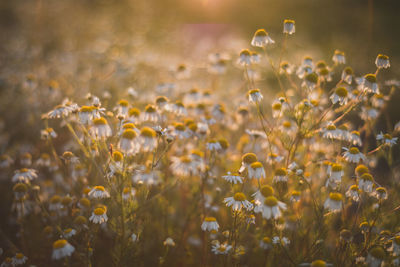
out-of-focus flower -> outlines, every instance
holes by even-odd
[[[327,199],[324,204],[324,208],[330,211],[331,212],[337,212],[341,211],[342,207],[342,200],[343,198],[341,194],[339,193],[332,193],[334,192],[330,193],[328,198]]]
[[[283,33],[288,34],[290,35],[295,33],[295,22],[294,20],[286,19],[285,18],[283,25],[284,23],[283,28]]]
[[[275,42],[275,41],[271,39],[268,33],[263,29],[260,29],[256,31],[251,42],[251,45],[257,47],[266,47],[267,45],[274,44]]]
[[[201,229],[204,231],[218,231],[219,227],[219,226],[218,222],[217,222],[215,217],[205,217],[205,218],[201,226]]]
[[[389,58],[387,55],[379,54],[378,55],[375,61],[376,67],[379,69],[383,69],[381,68],[385,69],[390,67],[390,63]]]
[[[71,256],[75,249],[72,245],[69,244],[67,240],[63,239],[59,239],[53,243],[53,247],[52,258],[56,260]]]

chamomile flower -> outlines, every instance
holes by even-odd
[[[264,250],[268,250],[272,248],[272,243],[271,238],[267,237],[264,237],[260,242],[259,244],[261,248],[266,249]]]
[[[284,168],[280,168],[275,171],[275,174],[273,178],[273,183],[283,182],[287,182],[288,180],[288,176],[287,176],[288,174],[286,169]]]
[[[25,197],[28,191],[28,186],[24,183],[16,183],[13,187],[14,196],[16,200],[23,200]]]
[[[257,156],[253,153],[246,153],[246,154],[242,156],[242,162],[240,170],[239,168],[239,173],[241,173],[245,170],[249,168],[252,163],[257,162]]]
[[[266,197],[273,196],[274,192],[274,190],[271,186],[267,185],[265,185],[261,187],[260,190],[257,191],[252,195],[254,198],[255,205],[260,205],[263,203],[264,203]]]
[[[293,190],[291,193],[290,201],[295,202],[296,202],[300,201],[301,197],[301,192],[299,191]]]
[[[145,122],[152,122],[157,123],[161,121],[161,116],[157,111],[156,107],[150,104],[145,107],[145,111],[141,114],[141,120]]]
[[[335,64],[346,64],[346,62],[345,53],[341,51],[337,50],[335,50],[332,59]]]
[[[346,196],[347,197],[351,199],[356,202],[358,202],[360,199],[360,193],[357,185],[351,185],[348,190],[347,190],[345,194]]]
[[[290,244],[290,240],[286,237],[284,237],[280,238],[279,236],[275,236],[274,238],[273,236],[272,243],[274,244],[278,244],[284,246],[288,246]]]
[[[25,264],[28,259],[26,256],[21,253],[16,253],[14,257],[12,259],[12,265],[14,266],[21,265]]]
[[[68,116],[72,111],[72,110],[69,106],[63,105],[59,105],[54,108],[54,109],[47,113],[47,117],[51,119],[56,118],[64,118],[68,117]]]
[[[201,226],[201,229],[204,231],[218,231],[219,227],[219,225],[215,217],[205,217],[205,218]]]
[[[68,228],[63,231],[63,236],[68,239],[69,238],[75,235],[76,234],[76,230],[71,228]]]
[[[246,201],[246,196],[241,192],[236,192],[233,197],[228,197],[224,199],[224,203],[225,203],[227,207],[232,207],[232,210],[235,211],[241,211],[243,207],[244,208],[247,210],[249,210],[253,209],[253,204],[247,200]]]
[[[110,195],[105,189],[103,186],[94,186],[88,194],[90,198],[98,199],[109,198],[110,196]]]
[[[91,106],[82,106],[80,109],[78,114],[80,122],[83,124],[88,125],[92,120],[94,116],[94,112],[95,107]]]
[[[227,175],[222,176],[222,178],[231,183],[236,184],[242,184],[243,182],[242,177],[240,176],[231,174],[231,172],[227,172]]]
[[[330,193],[328,198],[327,199],[324,204],[324,208],[331,212],[340,212],[342,208],[342,200],[343,198],[341,194],[332,192],[333,193]]]
[[[317,74],[313,72],[306,75],[305,76],[303,81],[302,86],[307,88],[310,91],[314,90],[317,84],[319,79]]]
[[[283,33],[291,35],[295,33],[295,22],[294,20],[286,19],[285,19],[283,23],[284,24],[283,27]]]
[[[208,150],[211,151],[218,151],[222,150],[222,148],[220,144],[217,140],[213,139],[214,140],[210,140],[206,145]]]
[[[215,242],[212,246],[212,252],[217,255],[225,255],[229,253],[232,248],[232,246],[227,244],[227,243],[220,244],[219,242]]]
[[[112,135],[112,131],[110,127],[107,122],[107,120],[103,117],[99,118],[97,118],[93,120],[93,124],[91,128],[90,127],[90,131],[92,135],[95,139],[104,139],[111,136]]]
[[[126,154],[130,155],[138,153],[141,147],[140,142],[137,137],[137,133],[135,130],[131,129],[126,129],[122,134],[121,138],[118,145],[120,151]]]
[[[329,174],[329,179],[333,180],[335,182],[333,183],[339,184],[341,181],[342,176],[344,175],[343,166],[340,164],[333,164],[331,167]]]
[[[260,103],[263,98],[263,96],[260,91],[259,89],[253,89],[248,91],[248,98],[251,103]]]
[[[390,147],[396,144],[398,139],[397,137],[393,137],[389,134],[384,134],[381,132],[377,135],[376,140],[381,142],[385,145],[389,146]]]
[[[348,98],[348,92],[346,88],[344,87],[339,87],[335,89],[334,93],[330,96],[330,100],[331,100],[333,104],[340,103],[338,104],[343,105],[347,104]]]
[[[67,240],[63,239],[59,239],[53,243],[53,247],[52,258],[56,260],[71,256],[75,249],[72,245],[69,244]]]
[[[34,179],[36,179],[38,176],[37,171],[33,169],[21,168],[23,169],[16,170],[11,180],[12,180],[13,183],[21,182],[26,183],[28,183]]]
[[[287,74],[289,75],[293,73],[294,68],[295,67],[286,61],[282,61],[284,62],[281,62],[279,70],[279,74]]]
[[[275,42],[275,41],[271,39],[268,33],[263,29],[260,29],[256,31],[251,42],[251,45],[257,47],[266,47],[267,45],[274,44]]]
[[[344,159],[349,162],[352,163],[359,163],[362,159],[362,161],[366,161],[366,159],[365,155],[361,153],[357,147],[353,147],[349,148],[344,147],[342,148],[346,151],[343,154]]]
[[[351,67],[347,67],[345,68],[344,68],[341,75],[341,79],[348,84],[351,84],[353,79],[353,74],[354,76],[353,69]]]
[[[130,187],[124,187],[122,194],[122,196],[123,200],[127,201],[128,200],[136,194],[136,190],[134,188]]]
[[[350,134],[349,139],[350,143],[354,145],[361,146],[362,146],[362,141],[360,135],[361,134],[357,131],[352,131]]]
[[[379,94],[379,90],[377,82],[377,79],[375,74],[367,74],[363,77],[362,81],[361,86],[364,91],[376,94]]]
[[[333,264],[326,263],[325,261],[321,260],[315,260],[310,263],[303,263],[299,264],[299,266],[303,266],[318,267],[326,267],[333,266]]]
[[[43,130],[41,130],[41,139],[44,140],[48,140],[52,138],[54,139],[55,138],[58,136],[56,132],[55,132],[53,128],[47,128]]]
[[[338,131],[338,130],[334,124],[330,124],[324,129],[322,134],[323,136],[323,138],[332,139],[338,139],[340,135],[340,131]]]
[[[281,217],[282,215],[282,210],[286,210],[287,207],[285,203],[279,201],[273,196],[269,196],[265,198],[264,203],[255,207],[254,212],[259,213],[261,213],[263,218],[268,219],[266,220],[273,218],[273,219],[277,219]]]
[[[139,184],[153,185],[157,185],[160,181],[160,176],[159,171],[155,170],[151,170],[149,167],[148,169],[142,170],[138,170],[133,174],[132,179],[133,182]]]
[[[373,188],[374,182],[373,176],[372,175],[368,173],[365,173],[361,175],[358,180],[358,185],[359,189],[365,192],[370,193],[371,193]]]
[[[261,162],[253,162],[248,168],[248,176],[251,180],[253,178],[258,179],[265,178],[266,176],[264,168]]]
[[[376,188],[372,195],[378,199],[379,200],[385,200],[389,197],[388,196],[386,188],[382,187],[377,187],[379,188]]]
[[[138,123],[140,120],[140,110],[134,107],[132,108],[130,108],[128,112],[128,117],[127,119],[133,123]]]
[[[167,239],[163,242],[164,246],[168,246],[172,247],[176,245],[175,244],[174,240],[170,237],[167,237],[169,238],[165,238]]]
[[[181,101],[175,101],[177,102],[168,105],[166,109],[171,112],[178,116],[185,116],[187,115],[187,111],[185,107]]]
[[[251,54],[249,50],[247,49],[245,49],[241,51],[239,55],[238,64],[243,66],[247,66],[251,64]]]
[[[378,55],[375,61],[376,67],[379,69],[385,69],[390,67],[389,57],[387,55],[379,54]]]
[[[156,147],[157,146],[156,131],[149,127],[143,127],[140,132],[139,142],[140,144],[140,149],[144,152],[148,152],[153,151]]]
[[[105,206],[99,206],[93,210],[92,214],[89,219],[92,222],[96,224],[100,224],[104,223],[108,221],[108,217],[106,213],[107,211],[107,207]]]

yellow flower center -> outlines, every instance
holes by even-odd
[[[343,169],[342,165],[338,164],[333,164],[332,167],[332,172],[339,172],[343,170]]]
[[[255,169],[259,168],[263,168],[263,166],[261,162],[255,162],[250,165],[251,167],[251,168]]]
[[[105,213],[105,209],[100,207],[101,208],[97,208],[94,210],[94,214],[98,216],[103,215]]]
[[[103,191],[104,193],[105,189],[103,186],[96,186],[93,188],[97,191]]]
[[[275,172],[275,176],[286,176],[287,174],[287,172],[285,168],[279,168],[281,169],[277,169]]]
[[[127,129],[123,132],[122,137],[126,139],[130,139],[130,140],[136,137],[137,135],[137,133],[133,130],[131,129]]]
[[[333,192],[329,194],[330,199],[336,201],[341,201],[343,197],[342,198],[342,194],[338,193],[333,193]]]
[[[53,248],[55,249],[59,249],[65,247],[67,244],[68,243],[67,240],[64,239],[60,239],[56,241],[53,244]]]
[[[278,203],[278,201],[274,196],[270,196],[265,199],[264,204],[270,207],[273,207],[277,205]]]
[[[269,34],[263,29],[259,29],[255,32],[255,36],[258,37],[265,37]]]
[[[123,155],[122,153],[118,151],[114,151],[112,155],[112,156],[114,160],[115,161],[119,162],[123,160]]]
[[[215,222],[216,220],[216,218],[214,217],[205,217],[204,221],[205,220],[207,222]]]
[[[263,196],[266,197],[272,196],[274,194],[274,190],[271,186],[267,185],[265,185],[261,187],[260,191]]]
[[[245,164],[250,164],[257,161],[257,156],[253,153],[246,153],[242,158],[242,162],[247,163]]]
[[[147,127],[143,127],[141,130],[141,135],[145,137],[150,137],[152,138],[156,136],[156,134],[155,130],[151,129],[153,128]]]
[[[368,74],[364,76],[365,80],[366,80],[371,83],[375,83],[377,82],[376,75],[374,74]]]
[[[128,114],[129,112],[129,116],[138,117],[140,114],[140,110],[136,108],[130,108]]]
[[[93,120],[94,125],[98,125],[96,126],[102,125],[106,125],[107,123],[106,119],[102,117],[101,118],[97,118]]]
[[[235,193],[234,198],[235,201],[245,201],[246,199],[246,197],[243,193],[239,192],[237,193]]]
[[[361,179],[367,181],[372,181],[374,180],[372,175],[368,173],[365,173],[361,175],[360,178]]]
[[[355,155],[360,153],[359,149],[355,147],[353,147],[349,149],[349,153]]]
[[[311,263],[311,267],[326,267],[326,262],[322,260],[316,260]]]
[[[346,97],[348,94],[348,92],[346,88],[344,87],[339,87],[338,89],[337,87],[335,91],[336,95],[337,95],[341,97]]]

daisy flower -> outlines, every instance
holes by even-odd
[[[289,75],[293,73],[293,70],[294,66],[293,66],[286,61],[282,61],[284,62],[281,62],[279,70],[279,74],[287,74]]]
[[[87,125],[92,121],[93,117],[93,111],[95,107],[91,106],[82,106],[80,109],[78,114],[80,122],[83,124]]]
[[[330,97],[331,102],[334,104],[339,103],[340,105],[344,105],[347,104],[348,98],[348,92],[346,88],[344,87],[337,87],[334,92]]]
[[[128,120],[134,123],[136,123],[140,122],[140,110],[136,108],[132,107],[134,108],[130,108],[128,112]]]
[[[234,184],[238,184],[237,183],[241,184],[243,183],[243,179],[241,176],[233,175],[232,176],[231,172],[227,172],[227,175],[222,176],[222,178],[223,178],[227,181]]]
[[[37,172],[36,170],[32,169],[23,168],[19,170],[16,170],[14,175],[12,178],[12,182],[15,183],[19,182],[28,183],[34,179],[38,177]]]
[[[229,253],[232,248],[232,246],[227,244],[227,243],[220,244],[219,242],[215,242],[212,246],[212,252],[217,255],[225,255]]]
[[[371,193],[373,188],[374,182],[374,180],[371,174],[367,173],[365,173],[361,175],[358,180],[358,185],[359,189],[365,192],[370,193]]]
[[[384,134],[381,132],[377,135],[376,139],[377,141],[381,141],[384,145],[386,145],[390,147],[396,144],[398,139],[397,137],[393,137],[389,134]]]
[[[264,168],[261,162],[253,162],[248,169],[248,176],[250,179],[253,178],[258,179],[265,178],[266,176]]]
[[[261,248],[262,248],[266,250],[271,249],[272,247],[272,242],[270,238],[268,237],[264,237],[260,242],[259,244]]]
[[[275,174],[273,178],[273,183],[283,182],[287,182],[288,181],[287,170],[284,168],[280,168],[275,171]]]
[[[331,212],[340,212],[342,208],[342,200],[343,198],[341,194],[339,193],[332,193],[334,192],[330,193],[328,198],[327,199],[324,204],[324,208],[330,211]]]
[[[257,205],[263,204],[262,203],[266,200],[264,199],[270,196],[273,196],[274,192],[274,190],[271,186],[267,185],[265,185],[261,187],[260,190],[255,192],[252,196],[254,197],[255,203]]]
[[[225,198],[223,202],[225,203],[227,207],[232,207],[232,210],[235,211],[241,211],[242,208],[244,208],[248,210],[250,210],[253,208],[253,204],[247,200],[246,201],[246,196],[242,193],[241,192],[237,192],[233,197],[229,197]]]
[[[378,94],[379,94],[379,90],[377,82],[377,79],[375,74],[367,74],[363,77],[362,81],[361,86],[363,90],[371,93]]]
[[[28,191],[28,187],[27,186],[25,183],[16,183],[13,187],[14,196],[16,200],[23,200],[25,197]]]
[[[247,49],[245,49],[241,51],[239,55],[238,64],[243,66],[250,65],[251,63],[251,54],[249,50]]]
[[[242,162],[240,170],[239,168],[239,173],[242,173],[244,170],[249,168],[252,163],[257,162],[257,156],[253,153],[246,153],[246,154],[242,156]]]
[[[121,138],[118,145],[119,149],[124,153],[130,155],[136,154],[139,152],[140,148],[140,144],[138,140],[136,131],[135,131],[131,129],[126,129],[122,134]]]
[[[187,115],[187,111],[182,102],[180,101],[176,101],[175,103],[167,105],[166,109],[171,112],[178,116],[185,116]]]
[[[336,64],[345,64],[346,62],[345,53],[341,51],[337,50],[336,51],[335,49],[334,54],[332,58],[332,61]]]
[[[345,195],[349,198],[356,202],[358,202],[360,199],[360,193],[357,185],[351,185],[347,191],[346,191]]]
[[[128,187],[124,187],[122,194],[122,196],[123,200],[127,201],[128,200],[136,194],[136,190],[134,188]]]
[[[357,131],[352,131],[350,134],[349,139],[350,143],[352,143],[354,145],[360,146],[362,145],[362,141],[360,137],[360,133]]]
[[[41,139],[44,140],[49,140],[51,138],[56,138],[58,136],[56,132],[55,132],[53,128],[47,128],[43,130],[41,130]]]
[[[351,147],[350,149],[348,148],[343,147],[343,148],[345,151],[343,155],[344,159],[349,162],[352,163],[359,163],[362,159],[362,161],[366,161],[366,159],[365,155],[361,153],[357,147]]]
[[[302,87],[306,87],[307,89],[311,91],[315,89],[315,88],[318,83],[318,79],[319,81],[318,75],[315,73],[314,72],[307,74],[304,78],[304,80],[302,84]]]
[[[387,190],[383,187],[378,187],[378,189],[377,187],[373,193],[373,196],[377,198],[379,200],[386,200],[388,197]]]
[[[175,244],[174,240],[170,237],[169,237],[163,242],[164,246],[168,246],[172,247],[176,245]]]
[[[25,264],[28,258],[24,255],[21,253],[16,253],[16,255],[12,258],[12,262],[13,266],[21,265]]]
[[[341,179],[344,174],[343,168],[341,164],[333,164],[330,169],[329,176],[328,180],[330,184],[332,183],[336,185],[340,184],[341,183]],[[335,188],[336,188],[336,186],[332,186]]]
[[[284,23],[283,28],[283,33],[288,34],[290,35],[295,33],[295,22],[294,20],[286,19],[285,18],[283,25]]]
[[[69,106],[63,105],[59,105],[54,108],[54,109],[47,113],[47,117],[51,119],[55,118],[59,118],[63,117],[64,118],[68,116],[72,111],[72,110]]]
[[[301,192],[299,191],[293,190],[291,194],[290,201],[295,202],[296,202],[300,201],[301,197]]]
[[[353,75],[353,71],[351,67],[347,67],[342,71],[341,78],[342,80],[348,84],[351,84],[352,83]]]
[[[390,67],[389,57],[385,55],[381,54],[378,54],[378,55],[375,61],[376,67],[379,69],[383,69],[381,68],[385,69]]]
[[[262,217],[268,220],[269,219],[274,218],[272,219],[277,219],[282,216],[282,214],[281,210],[286,210],[286,204],[277,200],[274,196],[269,196],[265,198],[263,205],[257,205],[254,210],[257,213],[262,213]]]
[[[71,228],[68,228],[63,231],[63,235],[65,238],[69,238],[75,235],[76,234],[76,230]]]
[[[205,218],[201,226],[201,229],[204,231],[218,231],[219,227],[219,226],[218,222],[217,222],[215,217],[205,217]]]
[[[109,198],[110,196],[110,195],[105,189],[103,186],[96,186],[88,193],[89,197],[97,199]]]
[[[111,129],[106,120],[104,117],[100,117],[102,118],[97,118],[93,120],[93,125],[90,129],[92,136],[97,139],[104,139],[111,136],[112,134],[112,133]]]
[[[161,120],[161,116],[160,115],[157,111],[155,106],[149,104],[145,107],[145,111],[142,113],[142,117],[141,120],[145,122],[147,121],[151,122],[155,122],[156,123],[160,121]]]
[[[75,249],[72,245],[69,244],[67,240],[63,239],[59,239],[53,243],[53,247],[52,258],[56,260],[71,256]]]
[[[217,151],[222,150],[222,148],[220,144],[217,140],[213,139],[214,140],[210,140],[206,145],[208,150],[213,151]]]
[[[268,33],[263,29],[260,29],[256,31],[251,42],[251,45],[257,47],[265,47],[270,44],[274,44],[275,42],[275,41],[271,39]]]
[[[248,100],[252,103],[260,103],[263,98],[263,96],[260,91],[259,89],[253,89],[248,91]]]
[[[101,206],[97,208],[92,212],[92,214],[89,219],[92,222],[97,224],[101,224],[107,222],[108,218],[107,213],[106,215],[107,209],[105,206]]]
[[[157,146],[156,131],[149,127],[143,127],[140,132],[139,143],[140,141],[141,149],[142,151],[147,152],[153,151],[156,147]]]

